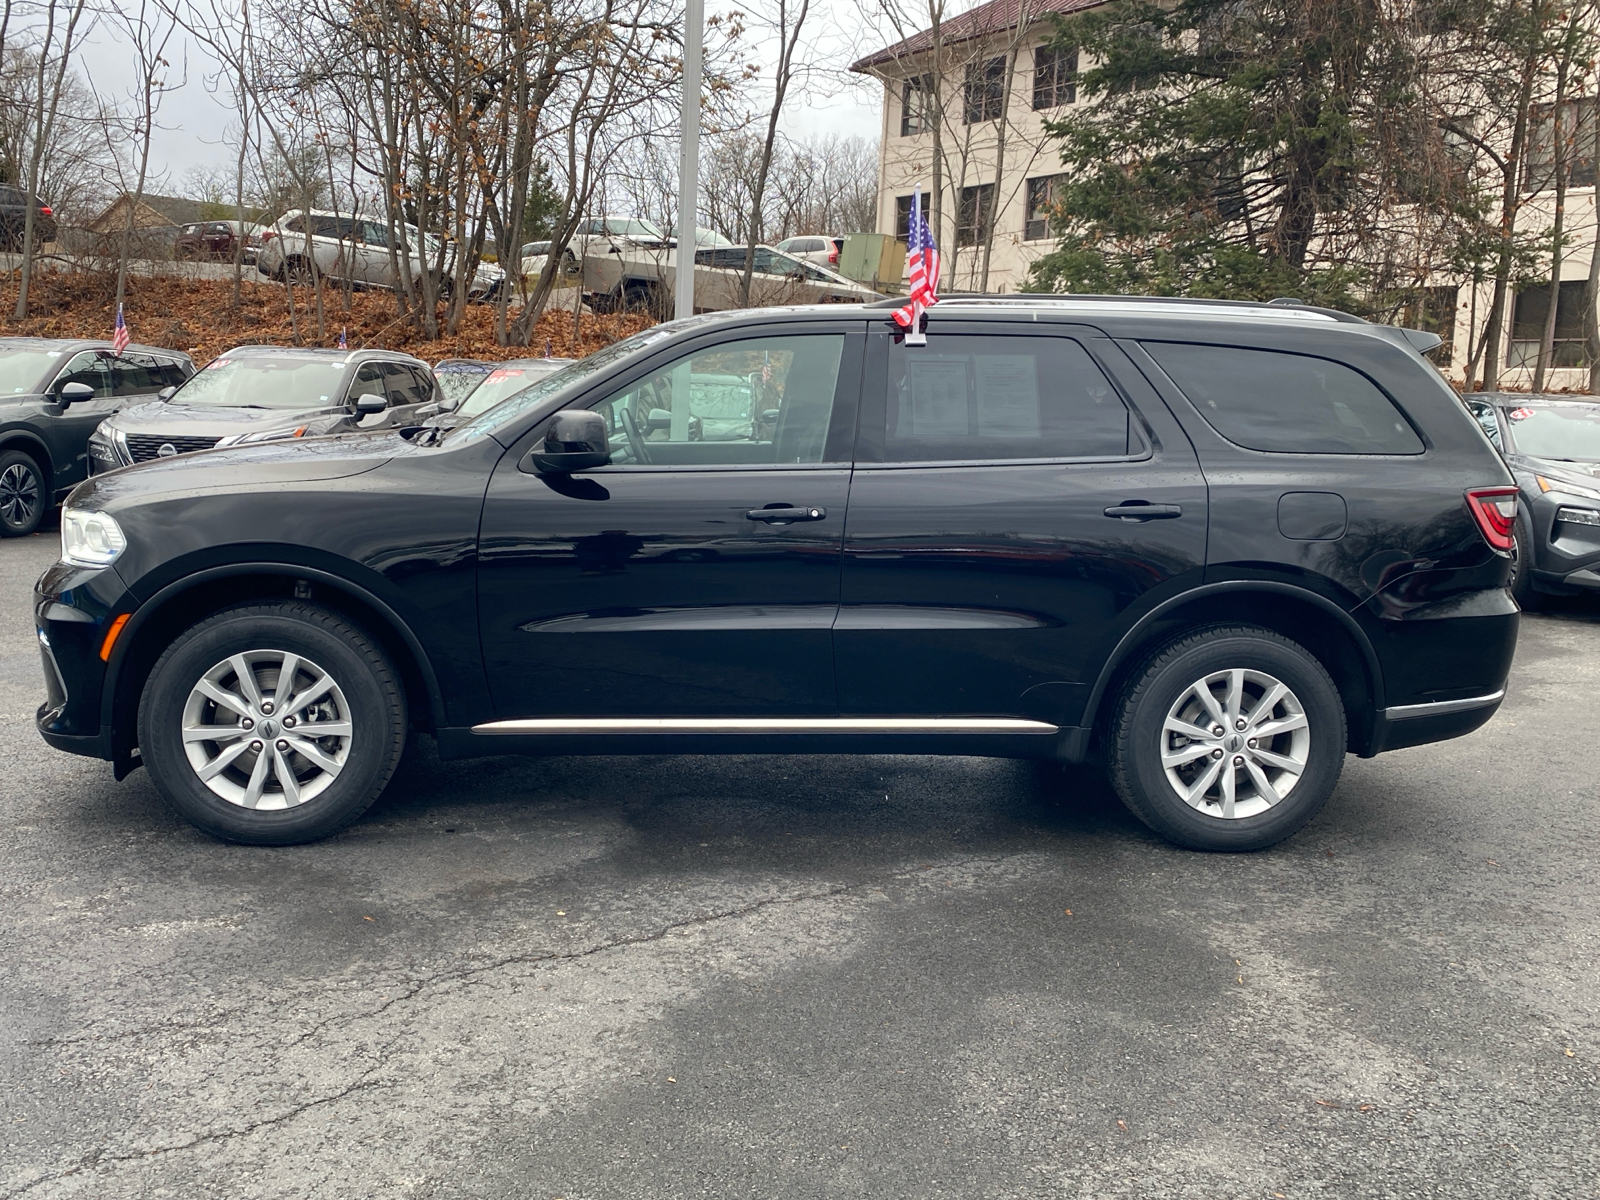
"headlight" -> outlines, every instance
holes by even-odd
[[[88,441],[88,451],[91,457],[99,461],[114,465],[120,465],[113,445],[101,431],[96,431]]]
[[[105,513],[65,508],[61,516],[62,561],[73,566],[96,568],[110,566],[126,548],[125,536],[114,519]]]
[[[1542,492],[1546,493],[1553,492],[1579,496],[1596,500],[1600,500],[1600,490],[1579,485],[1560,480],[1551,479],[1537,474],[1535,479]]]

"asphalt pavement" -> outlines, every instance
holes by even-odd
[[[364,820],[331,842],[291,849],[242,849],[207,840],[167,811],[143,771],[116,785],[108,764],[51,752],[31,726],[42,688],[27,593],[57,549],[50,532],[0,544],[0,1197],[514,1198],[1331,1197],[1592,1197],[1600,1195],[1600,894],[1596,751],[1600,744],[1600,606],[1577,602],[1525,622],[1508,702],[1488,728],[1456,742],[1347,762],[1340,788],[1312,827],[1272,852],[1228,857],[1178,851],[1146,832],[1093,776],[997,760],[893,757],[555,758],[440,764],[423,746]]]

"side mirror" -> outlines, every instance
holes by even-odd
[[[178,389],[176,386],[169,386],[160,390],[156,395],[158,400],[165,402],[171,399]]]
[[[672,415],[670,411],[662,408],[652,408],[649,412],[645,423],[648,430],[670,429],[672,421]]]
[[[356,402],[356,412],[364,416],[384,412],[388,406],[386,398],[380,395],[368,394],[359,397]]]
[[[608,465],[611,460],[606,424],[601,414],[585,410],[565,410],[554,415],[542,442],[538,443],[530,454],[531,463],[538,471],[548,474],[562,474]]]
[[[64,408],[73,403],[86,401],[94,398],[95,393],[92,386],[79,382],[71,382],[62,386],[59,392],[59,403]]]
[[[780,409],[770,409],[762,411],[761,420],[765,423],[771,424],[776,423],[780,415]]]

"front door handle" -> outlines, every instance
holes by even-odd
[[[1151,504],[1143,502],[1130,502],[1104,509],[1104,516],[1126,520],[1141,521],[1179,518],[1182,514],[1181,506],[1173,504]]]
[[[819,506],[773,506],[747,511],[746,516],[749,520],[765,522],[771,524],[785,524],[793,522],[823,520],[826,516],[826,509]]]

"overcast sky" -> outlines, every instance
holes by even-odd
[[[186,78],[184,85],[164,98],[152,142],[151,182],[146,189],[159,194],[183,194],[186,177],[194,170],[230,169],[232,157],[222,140],[234,117],[232,108],[208,90],[205,76],[216,68],[194,45],[180,45],[175,38],[172,54],[173,78]],[[881,85],[865,81],[856,83],[830,83],[809,96],[789,104],[781,127],[791,136],[800,137],[828,133],[875,138],[879,137]],[[815,0],[812,11],[820,13],[817,62],[840,69],[863,53],[867,43],[881,40],[861,29],[855,0]],[[126,94],[134,85],[136,70],[126,49],[106,29],[98,29],[84,46],[80,66],[102,94]],[[759,62],[759,48],[752,46],[752,57]],[[713,12],[719,8],[717,0],[711,2]]]

